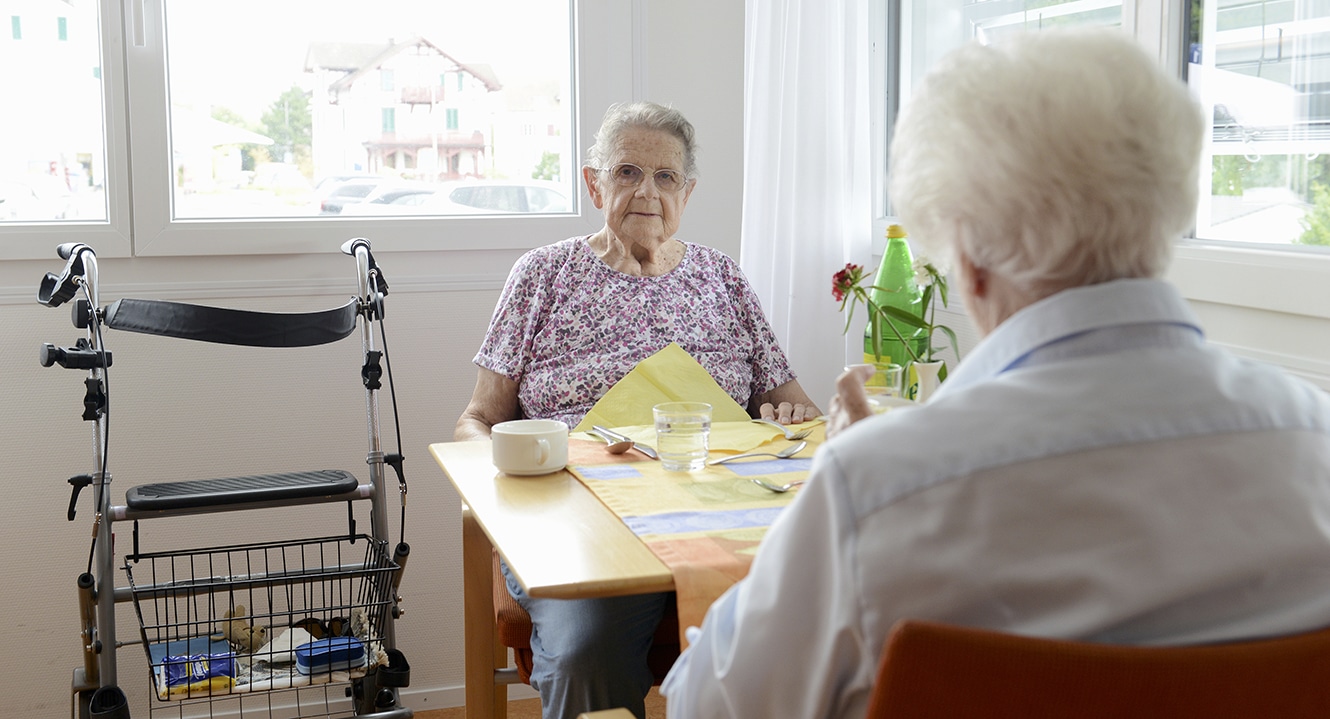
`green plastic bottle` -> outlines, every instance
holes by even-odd
[[[875,305],[895,307],[919,316],[922,311],[922,292],[914,280],[913,260],[904,228],[899,225],[891,225],[886,230],[887,243],[874,284],[876,288],[869,293]],[[864,332],[864,363],[894,363],[905,367],[913,361],[911,355],[882,317],[874,314]],[[925,349],[923,331],[897,322],[896,327],[907,340],[916,355],[921,356]],[[880,354],[874,351],[872,322],[878,322],[880,334]]]

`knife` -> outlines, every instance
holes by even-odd
[[[645,444],[637,442],[626,436],[603,427],[594,424],[591,428],[605,438],[617,441],[629,441],[633,443],[633,448],[652,459],[659,459],[657,452],[651,447]]]

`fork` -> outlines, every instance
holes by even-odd
[[[801,441],[796,444],[788,446],[778,452],[751,452],[740,454],[727,456],[715,459],[711,459],[706,462],[707,466],[723,464],[736,460],[760,456],[766,456],[773,457],[777,459],[789,459],[804,449],[807,445],[807,441]]]
[[[804,439],[812,434],[813,428],[807,428],[795,431],[776,421],[763,418],[751,419],[752,422],[766,424],[781,430],[786,440],[799,440]]]

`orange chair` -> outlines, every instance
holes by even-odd
[[[895,626],[885,646],[868,715],[869,719],[1029,719],[1033,717],[1164,719],[1244,719],[1271,717],[1281,719],[1324,719],[1330,716],[1330,629],[1270,639],[1185,647],[1140,647],[1033,638],[920,621],[904,621]]]
[[[504,646],[512,649],[519,680],[529,685],[533,658],[530,643],[532,628],[530,616],[513,598],[508,591],[499,566],[499,556],[496,550],[493,554],[493,600],[498,641]],[[654,635],[653,644],[648,653],[648,663],[658,683],[662,681],[681,651],[678,615],[672,595],[663,618]]]

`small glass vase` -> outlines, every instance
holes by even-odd
[[[940,360],[926,362],[920,361],[911,363],[910,367],[911,385],[909,392],[909,397],[918,403],[925,403],[937,389],[941,381],[939,375],[945,363]]]

